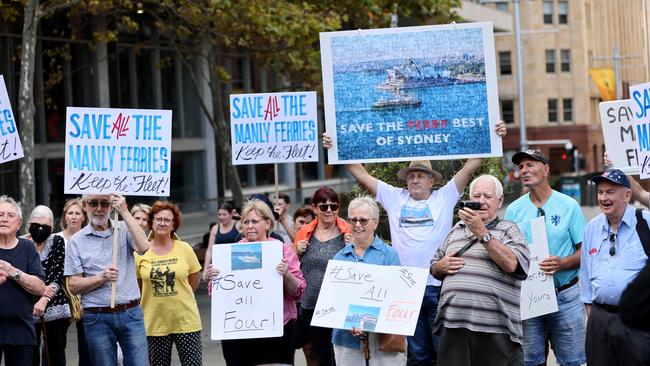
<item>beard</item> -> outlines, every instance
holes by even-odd
[[[107,215],[98,215],[90,214],[89,217],[91,224],[96,226],[107,227],[109,219]]]

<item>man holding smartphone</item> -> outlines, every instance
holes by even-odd
[[[548,159],[539,149],[517,152],[512,158],[512,162],[519,166],[521,181],[528,192],[509,205],[506,211],[505,219],[517,223],[524,233],[527,243],[533,242],[530,221],[540,216],[544,217],[548,240],[549,257],[540,261],[539,266],[546,276],[553,276],[559,311],[523,321],[525,366],[541,365],[545,363],[547,340],[550,342],[559,364],[563,366],[577,366],[586,362],[585,349],[585,310],[580,298],[580,292],[578,282],[578,271],[580,264],[580,253],[586,221],[579,205],[574,199],[551,188],[548,181],[548,177],[550,169]]]

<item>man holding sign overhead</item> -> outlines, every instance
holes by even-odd
[[[83,195],[83,207],[90,223],[70,238],[66,252],[64,275],[68,277],[70,290],[74,294],[82,294],[82,306],[84,310],[84,328],[92,361],[95,366],[114,366],[117,361],[116,341],[120,343],[124,356],[124,365],[146,365],[148,361],[147,344],[142,310],[139,304],[140,292],[137,284],[133,251],[143,254],[148,248],[146,236],[129,211],[123,195]],[[108,219],[112,207],[125,221],[115,222]],[[116,285],[116,306],[111,308],[111,283]],[[117,263],[113,265],[113,249],[114,235],[117,235]],[[117,234],[113,229],[117,224]]]
[[[407,168],[398,171],[399,178],[406,182],[406,189],[392,186],[370,175],[362,164],[350,164],[345,167],[357,181],[373,194],[388,213],[392,245],[399,255],[402,265],[429,269],[430,260],[452,227],[453,209],[470,181],[472,176],[482,163],[482,159],[474,158],[468,160],[460,171],[444,186],[437,190],[432,190],[436,183],[442,178],[441,174],[433,169],[429,161],[412,161]],[[414,336],[408,337],[408,365],[429,365],[436,357],[436,350],[438,346],[438,337],[432,335],[432,325],[436,317],[441,281],[429,276]],[[496,133],[500,136],[505,136],[506,132],[505,124],[501,120],[496,126]],[[323,136],[323,146],[329,149],[332,145],[331,139],[326,132]]]

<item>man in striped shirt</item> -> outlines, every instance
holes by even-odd
[[[440,335],[439,365],[523,365],[522,330],[519,305],[521,281],[526,278],[529,265],[529,251],[522,234],[517,225],[508,221],[499,220],[497,213],[503,202],[503,188],[498,179],[487,174],[475,179],[470,185],[470,198],[481,205],[479,210],[463,208],[458,213],[461,220],[453,228],[431,261],[431,274],[439,280],[443,280],[437,316],[432,330]]]

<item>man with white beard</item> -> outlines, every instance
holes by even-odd
[[[148,365],[147,343],[142,310],[139,304],[140,293],[136,279],[133,252],[144,253],[148,247],[146,236],[129,211],[124,197],[118,194],[112,195],[83,195],[83,207],[88,217],[89,224],[70,238],[66,252],[64,275],[68,277],[70,290],[74,294],[84,294],[81,298],[84,315],[83,322],[90,355],[95,366],[116,365],[117,359],[117,342],[119,342],[124,355],[124,366]],[[112,266],[114,229],[113,225],[117,225],[117,266]],[[109,219],[111,208],[115,209],[125,221],[113,221]],[[116,305],[111,309],[111,282],[116,284]]]

